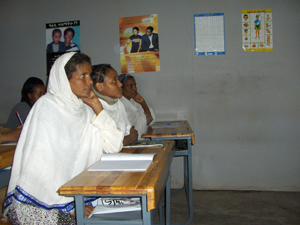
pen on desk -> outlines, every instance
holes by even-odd
[[[20,123],[23,127],[23,123],[18,112],[16,112],[17,115]]]

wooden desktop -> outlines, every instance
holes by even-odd
[[[168,189],[170,186],[170,167],[175,153],[174,148],[174,141],[163,141],[163,146],[155,147],[123,148],[121,152],[126,153],[138,154],[141,153],[157,153],[152,163],[145,172],[134,172],[128,171],[110,172],[90,171],[86,170],[81,173],[65,184],[58,190],[60,195],[75,196],[77,224],[103,223],[107,225],[107,222],[100,218],[100,221],[96,221],[92,218],[89,219],[85,218],[84,207],[84,197],[141,197],[142,212],[140,212],[140,218],[132,220],[128,223],[125,218],[121,221],[109,221],[108,223],[115,224],[153,224],[153,210],[159,206],[161,207],[162,197],[166,184]],[[170,210],[170,196],[166,196],[166,208]],[[166,221],[168,225],[171,221]]]

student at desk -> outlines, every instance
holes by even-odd
[[[92,91],[92,82],[90,75],[92,71],[90,58],[84,54],[80,53],[70,52],[59,57],[55,62],[50,72],[48,90],[47,94],[39,99],[33,107],[24,126],[15,152],[12,170],[6,198],[3,205],[4,211],[3,215],[9,219],[12,224],[76,224],[74,214],[74,198],[61,196],[56,192],[61,186],[100,159],[103,152],[110,153],[119,152],[122,147],[123,133],[117,127],[114,121],[103,108],[98,99]],[[86,209],[86,215],[92,211],[92,206],[88,205]]]
[[[9,129],[13,129],[20,125],[20,122],[18,117],[17,116],[16,112],[18,112],[23,123],[24,123],[28,114],[29,113],[31,108],[39,98],[45,94],[45,87],[43,82],[41,79],[34,77],[29,77],[25,82],[22,88],[21,93],[21,102],[17,103],[12,109],[10,113],[10,115],[7,122],[7,126]]]
[[[123,145],[128,145],[133,141],[137,140],[138,136],[137,132],[131,124],[128,119],[123,103],[118,99],[122,97],[122,83],[119,81],[117,72],[112,68],[110,64],[99,64],[92,66],[92,73],[91,77],[93,81],[93,90],[96,95],[99,99],[103,107],[114,120],[116,123],[118,128],[123,131],[124,135]]]
[[[122,87],[123,91],[123,95],[121,99],[120,99],[123,104],[124,104],[128,117],[129,120],[138,132],[139,138],[140,139],[142,134],[146,131],[147,127],[155,122],[155,115],[153,110],[147,105],[145,100],[144,99],[137,91],[136,83],[134,78],[132,75],[128,74],[122,74],[118,76],[120,81],[123,85]]]

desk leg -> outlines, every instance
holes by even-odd
[[[182,151],[178,151],[175,153],[175,157],[183,157],[184,165],[184,185],[180,190],[176,190],[176,192],[179,191],[185,190],[186,194],[187,201],[189,209],[189,216],[188,220],[184,223],[182,224],[188,224],[192,221],[193,217],[193,194],[192,169],[192,152],[191,139],[187,139],[188,147],[187,154]]]
[[[84,225],[85,212],[85,208],[84,197],[81,195],[75,195],[75,201],[76,217],[77,225]]]
[[[188,193],[187,195],[189,207],[189,218],[186,224],[188,224],[192,221],[193,217],[193,186],[192,177],[193,179],[192,170],[192,152],[191,141],[188,141],[188,149],[187,164],[186,166],[187,170],[187,177]]]
[[[146,195],[142,195],[142,199],[141,197],[142,203],[142,211],[143,225],[151,225],[152,223],[152,211],[154,210],[148,211],[147,210],[147,199]]]
[[[166,197],[165,195],[166,199],[166,225],[170,225],[171,224],[170,219],[170,206],[171,190],[171,181],[170,174],[169,172],[168,179],[166,185]]]

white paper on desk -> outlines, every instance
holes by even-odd
[[[140,211],[141,209],[141,205],[139,204],[135,204],[133,205],[121,205],[113,206],[101,205],[97,205],[90,215],[89,218],[92,217],[93,214],[100,214],[117,213],[123,212],[136,211]]]
[[[156,153],[138,154],[118,153],[115,153],[111,154],[106,154],[102,155],[101,160],[92,165],[88,170],[89,171],[130,171],[135,172],[142,171],[146,171],[150,164],[151,164]]]
[[[165,122],[167,123],[156,123],[150,126],[154,129],[155,128],[177,128],[179,126],[177,122],[173,123]]]

